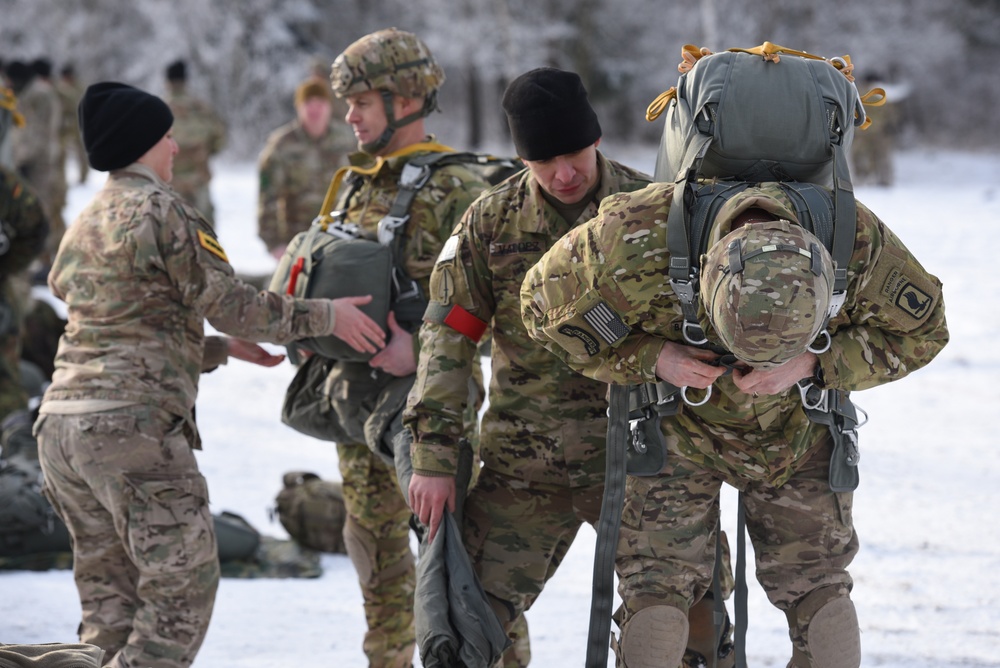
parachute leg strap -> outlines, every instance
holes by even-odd
[[[612,385],[610,389],[609,416],[607,439],[605,487],[598,524],[592,587],[592,600],[586,661],[587,668],[605,668],[607,664],[612,613],[614,585],[614,563],[624,499],[626,452],[630,435],[629,424],[629,390],[627,386]]]

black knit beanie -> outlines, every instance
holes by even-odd
[[[78,107],[78,118],[89,163],[97,171],[110,171],[125,167],[139,159],[165,136],[173,124],[173,115],[168,105],[158,97],[131,86],[115,82],[100,82],[87,87]]]
[[[518,156],[526,160],[544,160],[578,151],[596,142],[603,135],[597,116],[589,102],[587,93],[579,76],[575,73],[545,67],[532,70],[513,80],[504,93],[502,104]]]

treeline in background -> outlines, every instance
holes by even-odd
[[[600,115],[606,139],[616,143],[658,141],[660,126],[643,119],[647,103],[676,81],[681,47],[688,42],[714,51],[769,42],[830,57],[850,54],[860,83],[873,76],[890,83],[902,116],[898,142],[900,146],[933,145],[961,148],[1000,149],[1000,77],[1000,0],[838,0],[690,0],[686,3],[637,0],[0,0],[0,60],[49,58],[57,69],[71,62],[83,84],[110,78],[162,93],[164,67],[178,58],[188,60],[189,90],[211,102],[230,125],[229,154],[237,158],[254,158],[268,132],[292,117],[292,90],[318,64],[325,73],[340,50],[370,31],[393,26],[417,33],[426,41],[448,74],[440,97],[443,113],[432,117],[430,127],[448,143],[463,148],[490,149],[509,145],[498,101],[507,81],[530,68],[545,65],[578,71],[584,78]]]

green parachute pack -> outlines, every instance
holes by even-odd
[[[441,144],[428,144],[437,151],[419,155],[409,160],[402,170],[397,193],[388,213],[379,224],[378,238],[374,240],[365,237],[357,224],[340,219],[332,209],[343,179],[352,188],[354,182],[349,171],[339,170],[332,180],[321,211],[308,230],[300,233],[291,240],[272,277],[268,289],[273,292],[304,298],[335,298],[371,294],[373,301],[359,308],[388,331],[387,315],[392,309],[400,326],[412,331],[419,327],[428,302],[418,283],[408,276],[403,266],[404,231],[411,207],[419,191],[427,183],[434,171],[447,165],[462,164],[492,186],[524,168],[518,160],[471,152],[456,152]],[[289,347],[290,359],[296,360],[298,347],[334,360],[345,361],[367,361],[373,355],[356,351],[341,339],[331,335],[304,339]]]

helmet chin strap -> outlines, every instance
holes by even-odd
[[[430,114],[437,107],[436,96],[436,91],[426,97],[422,106],[419,110],[400,119],[395,118],[393,103],[393,94],[383,88],[380,92],[382,98],[387,124],[385,129],[375,141],[360,144],[360,150],[371,155],[375,155],[388,146],[396,130]]]

